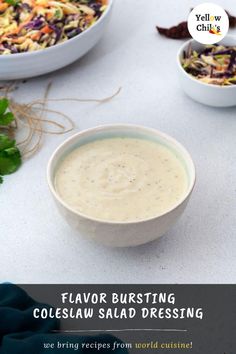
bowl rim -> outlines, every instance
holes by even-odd
[[[172,212],[185,202],[185,201],[191,194],[195,185],[196,181],[196,169],[194,163],[190,154],[184,146],[175,139],[168,135],[156,129],[145,126],[133,124],[127,124],[109,124],[99,125],[91,128],[85,129],[74,134],[59,145],[53,153],[50,158],[47,167],[47,182],[50,190],[52,194],[58,203],[68,210],[74,214],[91,222],[96,222],[100,224],[115,225],[134,225],[148,222],[156,220]],[[53,173],[52,165],[57,154],[71,141],[72,141],[78,137],[78,141],[82,137],[88,135],[92,135],[98,131],[113,129],[115,128],[122,129],[128,128],[129,129],[139,130],[147,133],[154,134],[163,138],[167,141],[178,147],[180,152],[182,151],[185,156],[183,160],[187,162],[187,170],[190,171],[192,176],[188,187],[182,198],[170,208],[166,211],[156,216],[144,219],[139,220],[123,221],[113,221],[91,217],[76,210],[71,207],[61,198],[57,192],[52,179]]]
[[[193,42],[197,43],[202,46],[204,46],[204,44],[202,44],[191,38],[183,43],[179,49],[177,53],[177,64],[180,70],[184,75],[186,77],[192,81],[199,84],[199,85],[211,88],[218,90],[223,90],[221,89],[228,90],[232,90],[236,89],[236,85],[228,86],[223,86],[205,83],[198,80],[193,77],[184,70],[181,64],[180,59],[183,52],[186,46]],[[223,41],[227,41],[227,39],[234,39],[235,41],[235,47],[236,45],[236,35],[227,35],[219,42],[218,43],[218,44],[222,43],[223,45]]]
[[[107,8],[100,18],[91,26],[84,31],[72,38],[61,43],[59,43],[49,47],[30,52],[26,52],[13,54],[4,55],[0,55],[0,62],[5,60],[13,60],[19,58],[25,58],[30,56],[32,57],[36,56],[40,54],[52,52],[56,48],[60,49],[61,48],[65,47],[70,43],[74,42],[80,38],[91,32],[93,30],[95,30],[98,25],[110,14],[113,4],[115,0],[108,0],[109,2],[107,6]]]

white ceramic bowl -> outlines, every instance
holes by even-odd
[[[109,0],[108,8],[95,24],[77,36],[64,42],[45,49],[32,52],[4,55],[0,56],[0,80],[13,80],[33,77],[45,74],[56,70],[70,64],[80,58],[96,45],[101,38],[105,31],[110,18],[113,2],[113,0]]]
[[[220,86],[209,84],[203,83],[189,75],[183,68],[181,64],[181,59],[183,56],[183,51],[186,51],[190,43],[192,48],[197,51],[204,47],[204,45],[199,43],[192,39],[184,43],[181,47],[177,55],[177,63],[179,76],[182,87],[186,94],[196,101],[206,105],[217,107],[228,107],[236,105],[236,86]],[[236,37],[232,36],[226,36],[219,44],[231,46],[236,46]]]
[[[78,133],[73,136],[60,145],[53,154],[48,164],[47,177],[49,186],[52,194],[61,213],[68,223],[83,235],[89,238],[108,246],[121,247],[135,246],[147,243],[160,237],[168,231],[172,227],[183,212],[187,204],[195,183],[195,169],[191,157],[184,147],[172,138],[156,130],[144,127],[133,125],[105,125],[86,130]],[[150,139],[164,144],[172,150],[181,160],[185,167],[189,182],[188,188],[182,199],[172,208],[162,215],[146,220],[135,222],[108,222],[95,219],[82,214],[74,210],[63,201],[56,191],[54,184],[55,173],[60,162],[67,154],[75,148],[87,142],[102,138],[110,137],[113,136],[126,136],[140,138]]]

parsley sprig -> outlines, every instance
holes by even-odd
[[[20,166],[22,161],[20,152],[16,145],[16,141],[4,133],[1,133],[1,129],[3,130],[11,124],[15,120],[13,113],[9,109],[9,101],[5,98],[0,99],[0,183],[4,182],[2,176],[7,175],[13,173],[18,170]]]

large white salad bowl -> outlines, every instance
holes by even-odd
[[[66,66],[80,58],[96,45],[103,35],[107,27],[112,11],[113,0],[109,0],[108,7],[104,13],[95,24],[80,34],[64,42],[48,48],[36,51],[14,54],[4,55],[0,55],[0,80],[12,80],[28,78],[46,74]]]

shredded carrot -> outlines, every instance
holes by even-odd
[[[51,12],[47,12],[46,14],[46,18],[49,20],[53,18],[54,16],[55,15]]]
[[[37,32],[39,33],[35,33],[31,35],[31,39],[35,41],[38,41],[40,39],[41,35],[41,33]]]
[[[47,25],[41,29],[41,32],[45,34],[48,34],[53,32],[53,30]]]
[[[94,15],[88,15],[85,17],[87,21],[92,21],[94,17],[92,16]]]
[[[8,3],[4,3],[0,4],[0,12],[1,12],[5,11],[8,7],[9,6]]]

